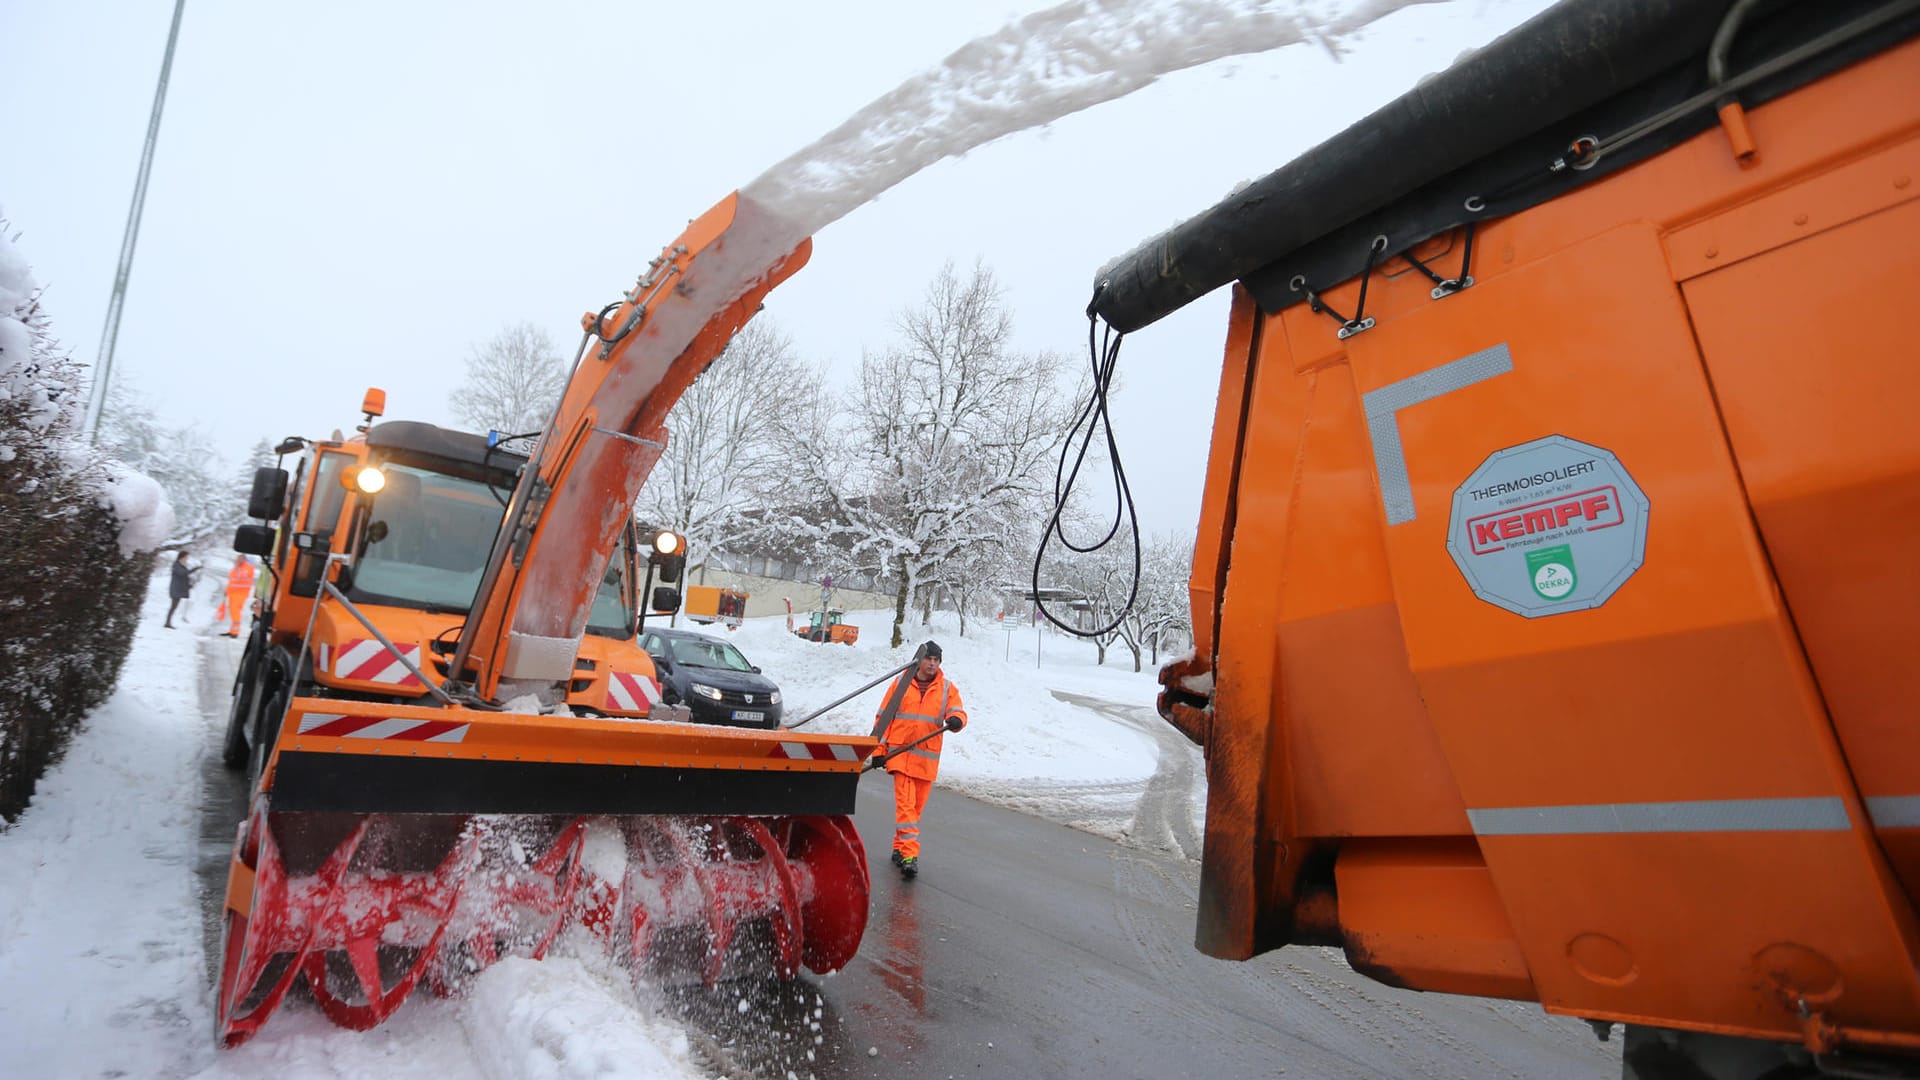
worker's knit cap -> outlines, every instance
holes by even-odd
[[[942,649],[937,642],[930,640],[923,644],[922,649],[923,655],[937,659],[943,659]]]

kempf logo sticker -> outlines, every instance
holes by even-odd
[[[1612,452],[1557,435],[1494,452],[1454,493],[1447,548],[1477,597],[1528,618],[1594,608],[1603,604],[1643,563],[1649,502]]]

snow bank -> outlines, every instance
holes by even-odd
[[[210,1006],[205,994],[199,903],[191,871],[197,845],[194,771],[207,721],[198,711],[194,638],[158,627],[166,605],[165,573],[151,579],[143,622],[135,636],[135,659],[123,670],[118,693],[92,714],[60,763],[43,775],[32,803],[0,843],[0,961],[0,1077],[155,1076],[157,1063],[212,1056]]]
[[[705,1074],[692,1062],[688,1037],[682,1029],[638,1010],[633,1002],[608,992],[607,980],[624,978],[618,973],[596,976],[580,958],[550,957],[542,961],[520,958],[506,959],[483,973],[462,1009],[462,1021],[478,1060],[486,1066],[486,1075],[501,1080],[565,1080],[620,1076],[696,1080]]]

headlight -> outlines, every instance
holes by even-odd
[[[693,693],[715,701],[722,701],[722,692],[717,688],[696,682],[691,684],[690,688]]]
[[[339,475],[343,486],[350,490],[357,490],[366,494],[376,494],[384,488],[386,478],[382,470],[374,466],[349,467]]]
[[[769,696],[769,703],[775,705],[780,704],[781,696],[779,690],[774,690]]]

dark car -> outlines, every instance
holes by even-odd
[[[647,627],[640,635],[641,645],[654,659],[665,702],[689,706],[694,721],[771,729],[778,727],[782,716],[781,696],[777,685],[763,675],[731,643],[708,635],[685,630]]]

